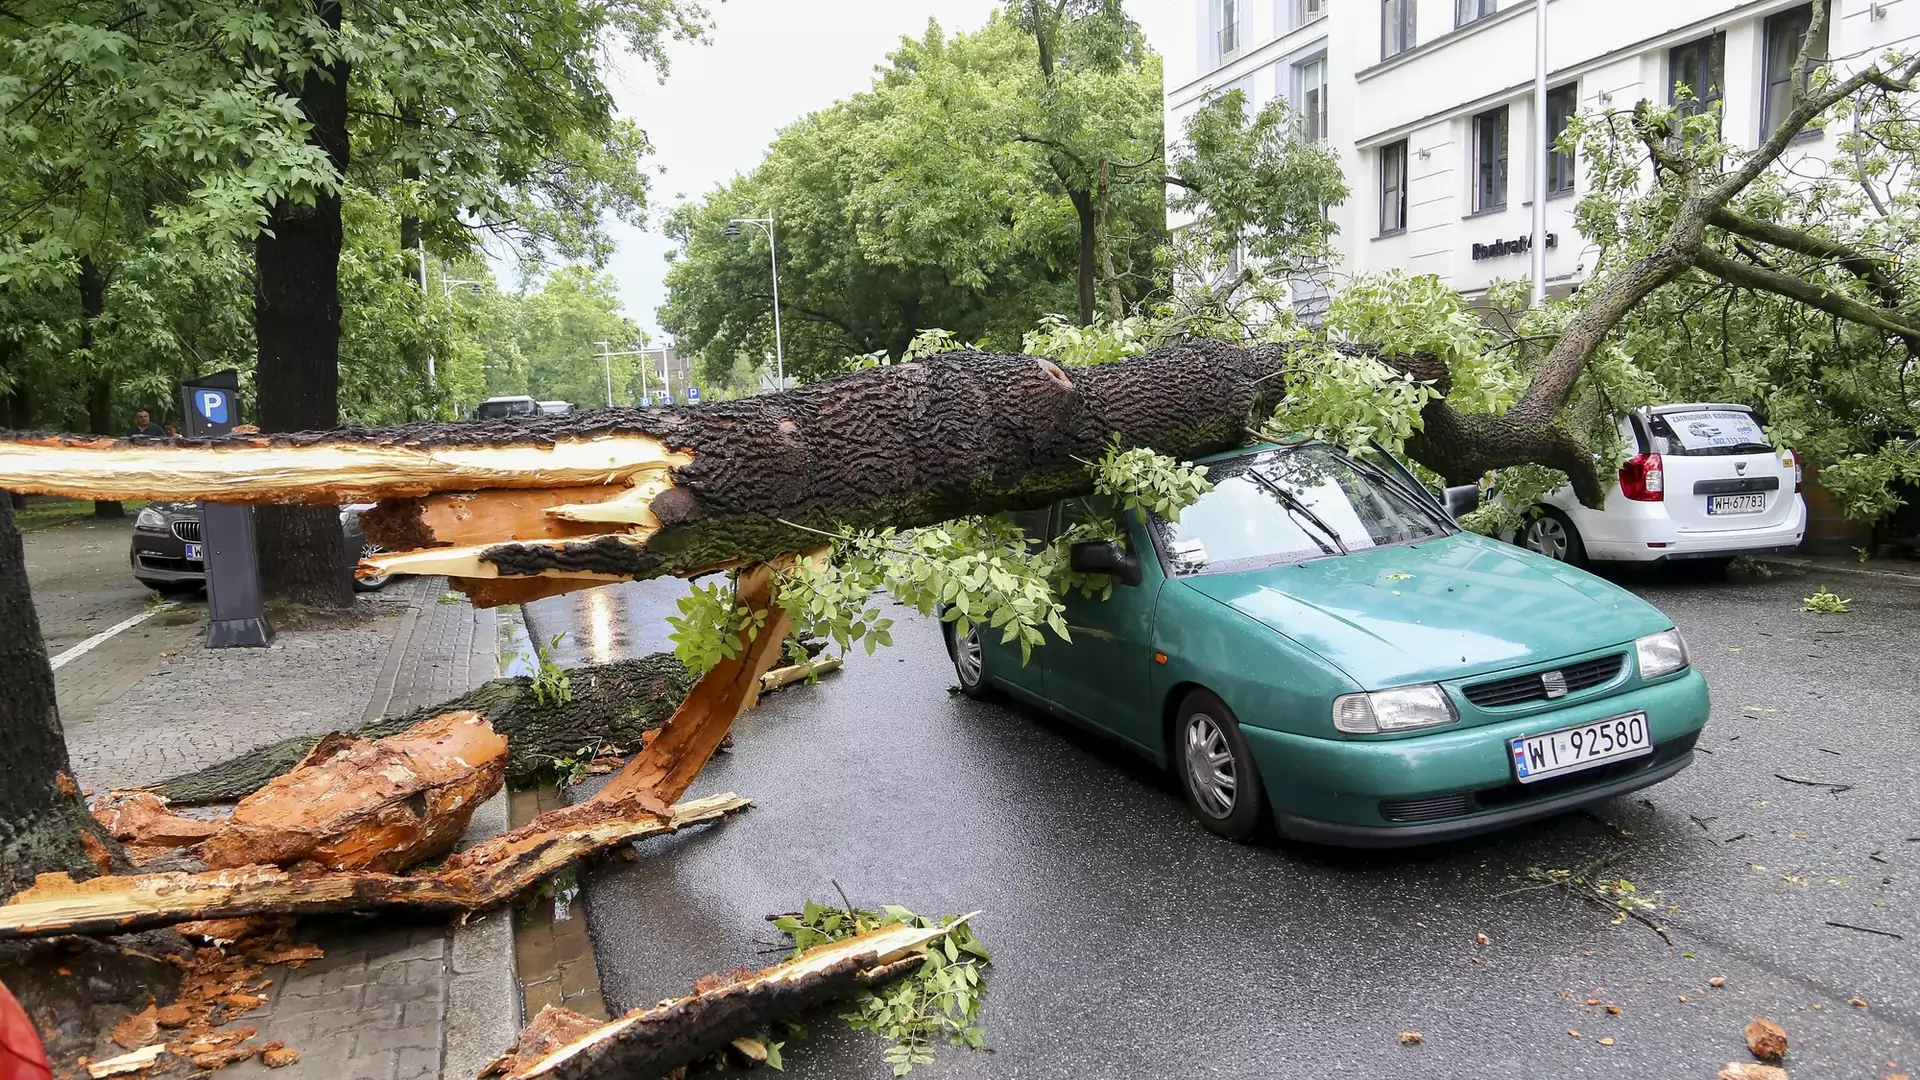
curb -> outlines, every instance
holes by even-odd
[[[1875,569],[1867,566],[1824,563],[1810,559],[1776,555],[1756,556],[1758,562],[1811,573],[1831,573],[1893,582],[1909,587],[1920,587],[1920,573],[1902,571]]]
[[[515,1042],[523,1021],[515,961],[511,906],[505,906],[466,917],[454,926],[448,948],[449,979],[443,1032],[440,1075],[443,1080],[471,1080]],[[473,611],[475,626],[469,682],[474,688],[499,675],[501,664],[499,641],[500,627],[495,611]],[[504,789],[476,809],[457,847],[461,851],[509,829],[509,793]]]

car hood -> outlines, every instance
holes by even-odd
[[[1366,689],[1452,679],[1541,662],[1624,643],[1674,625],[1661,611],[1607,581],[1507,544],[1464,533],[1432,541],[1389,547],[1253,571],[1188,577],[1176,580],[1317,652]]]

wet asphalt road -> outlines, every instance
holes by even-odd
[[[773,694],[735,726],[736,749],[710,763],[690,794],[739,791],[757,807],[721,827],[643,845],[638,862],[606,864],[586,881],[586,904],[608,1005],[620,1010],[681,993],[705,972],[769,962],[767,914],[834,897],[834,880],[861,906],[900,903],[929,914],[982,909],[976,926],[995,957],[984,1018],[994,1053],[943,1049],[926,1077],[1561,1076],[1707,1077],[1746,1054],[1740,1031],[1755,1016],[1771,1016],[1789,1031],[1794,1080],[1920,1072],[1920,672],[1913,643],[1920,589],[1871,580],[1798,576],[1697,583],[1663,576],[1622,581],[1673,615],[1713,688],[1714,712],[1695,766],[1664,784],[1575,815],[1440,849],[1372,854],[1230,845],[1189,820],[1173,781],[1083,733],[1022,708],[959,698],[936,627],[894,608],[896,646],[820,682]],[[563,632],[567,662],[662,649],[677,582],[644,582],[540,601],[527,611],[535,641]],[[1583,868],[1599,860],[1657,902],[1673,944],[1560,888],[1534,888],[1529,869]],[[806,1078],[886,1077],[878,1040],[824,1018],[788,1055],[788,1074]],[[1797,609],[1821,582],[1853,600],[1850,614],[1821,617]],[[1853,785],[1840,792],[1778,780],[1777,774]],[[1832,921],[1904,935],[1904,939],[1832,927]]]

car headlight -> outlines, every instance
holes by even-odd
[[[1340,731],[1356,734],[1368,734],[1403,731],[1450,724],[1458,720],[1457,714],[1443,689],[1436,683],[1377,691],[1343,695],[1335,699],[1332,710],[1334,726]]]
[[[1685,642],[1677,628],[1659,633],[1638,638],[1635,643],[1638,667],[1642,679],[1654,679],[1677,672],[1690,665]]]
[[[156,508],[149,506],[141,509],[138,513],[135,520],[135,529],[162,531],[166,530],[166,521],[164,515]]]

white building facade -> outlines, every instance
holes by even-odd
[[[1351,194],[1329,213],[1339,228],[1340,274],[1394,270],[1437,275],[1471,298],[1496,281],[1528,277],[1536,169],[1548,170],[1546,275],[1550,291],[1562,295],[1591,271],[1595,253],[1572,226],[1583,170],[1575,160],[1547,150],[1535,118],[1536,7],[1543,0],[1172,0],[1192,6],[1191,38],[1172,43],[1165,58],[1167,138],[1178,141],[1186,119],[1217,93],[1241,88],[1256,109],[1278,96],[1292,103],[1306,137],[1324,138],[1339,156]],[[1548,0],[1548,116],[1556,135],[1575,112],[1630,108],[1642,98],[1669,103],[1683,83],[1703,102],[1721,102],[1725,137],[1741,146],[1756,147],[1791,99],[1791,66],[1806,33],[1811,6],[1798,0]],[[1920,0],[1832,0],[1825,51],[1844,69],[1872,62],[1888,49],[1920,45]],[[1825,159],[1834,136],[1816,132],[1795,143],[1790,157]]]

